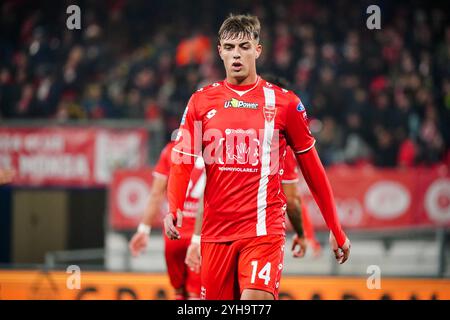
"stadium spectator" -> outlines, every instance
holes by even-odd
[[[318,150],[327,164],[367,162],[384,166],[397,166],[405,141],[411,141],[416,149],[412,165],[432,165],[446,159],[449,153],[450,133],[448,122],[450,115],[450,27],[446,24],[448,13],[443,6],[427,4],[412,6],[405,0],[382,5],[383,21],[381,30],[369,30],[364,27],[365,8],[363,3],[345,0],[329,2],[301,0],[283,4],[265,1],[244,4],[237,0],[224,3],[199,2],[194,8],[177,2],[178,10],[174,11],[172,5],[129,1],[87,2],[82,5],[82,29],[72,31],[61,27],[64,23],[65,2],[55,3],[48,1],[33,5],[20,1],[9,0],[2,3],[0,13],[0,119],[18,118],[99,119],[145,119],[149,121],[164,121],[167,140],[176,126],[192,89],[223,78],[220,63],[213,51],[215,23],[222,18],[218,13],[239,10],[258,13],[267,27],[262,36],[267,45],[259,66],[262,73],[271,72],[289,80],[310,111],[309,117],[322,123],[322,130],[334,129],[340,134],[330,146],[328,132],[318,134]],[[377,161],[376,153],[385,149],[390,153],[390,160]],[[199,17],[198,12],[209,11],[208,16]]]

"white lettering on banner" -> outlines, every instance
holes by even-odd
[[[394,219],[404,214],[408,209],[411,203],[411,197],[408,189],[401,184],[394,181],[381,181],[372,185],[368,190],[365,196],[365,205],[369,213],[380,219]]]
[[[44,134],[40,133],[24,134],[13,134],[5,133],[0,135],[0,151],[14,152],[14,151],[18,152],[23,150],[28,152],[37,151],[41,152],[46,151],[64,151],[65,147],[65,139],[64,135],[54,134]]]
[[[22,136],[20,135],[15,134],[3,133],[4,134],[0,134],[0,151],[4,151],[9,152],[18,151],[22,149]]]
[[[428,214],[431,220],[439,223],[443,223],[450,222],[450,179],[446,178],[442,178],[435,181],[431,184],[426,193],[425,198],[425,207]]]
[[[62,152],[65,148],[65,136],[59,135],[54,134],[50,135],[40,133],[36,134],[30,134],[25,136],[23,146],[24,150],[29,152],[34,151],[44,152],[49,151],[53,151],[51,152],[57,151]]]
[[[38,179],[51,178],[64,178],[69,179],[74,178],[85,179],[89,179],[90,173],[89,171],[88,160],[85,155],[60,154],[62,155],[34,155],[30,156],[24,155],[20,155],[19,160],[19,171],[21,176],[27,176]]]
[[[132,133],[124,133],[120,134],[103,131],[98,133],[96,136],[95,151],[95,179],[101,183],[108,183],[111,179],[111,175],[114,170],[118,168],[130,168],[142,165],[142,155],[147,154],[143,150],[145,149],[144,142],[138,134]]]

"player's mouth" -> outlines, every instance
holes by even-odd
[[[240,71],[241,70],[243,66],[242,63],[238,62],[234,62],[232,65],[232,70],[236,72]]]

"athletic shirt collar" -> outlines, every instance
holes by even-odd
[[[225,86],[234,92],[241,96],[257,87],[259,83],[261,77],[257,76],[257,79],[255,83],[247,85],[235,85],[228,83],[225,79],[224,82]]]

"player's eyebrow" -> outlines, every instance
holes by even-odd
[[[226,43],[223,43],[223,47],[231,47],[233,48],[237,45],[233,43],[224,42]],[[237,44],[238,46],[242,47],[246,45],[250,45],[250,42],[248,41],[247,41]]]

